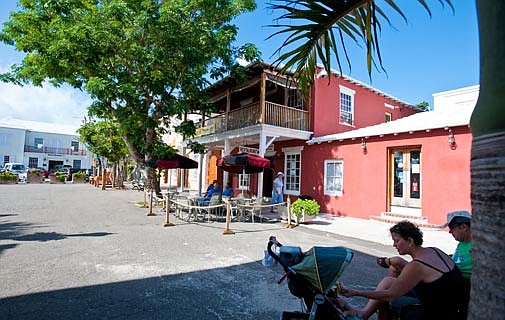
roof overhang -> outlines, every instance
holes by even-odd
[[[353,140],[361,138],[367,138],[376,136],[381,137],[392,134],[395,135],[402,133],[412,133],[418,131],[424,131],[428,132],[435,129],[446,129],[461,126],[469,126],[470,118],[473,111],[474,105],[469,106],[452,107],[437,111],[432,111],[419,113],[388,122],[341,133],[317,137],[309,140],[306,144],[319,144],[324,142],[341,141],[348,139]]]
[[[210,149],[224,149],[224,145],[226,140],[234,144],[251,145],[259,144],[261,135],[268,137],[276,137],[275,141],[296,140],[308,141],[313,133],[312,132],[283,128],[265,124],[259,124],[252,126],[206,136],[195,138],[191,140],[201,144]]]

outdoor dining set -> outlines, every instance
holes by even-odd
[[[228,210],[230,218],[235,221],[249,221],[254,222],[256,217],[261,221],[262,214],[262,210],[265,206],[262,198],[250,197],[246,195],[240,194],[236,197],[227,197],[216,194],[212,195],[210,199],[197,195],[186,192],[177,193],[169,192],[165,194],[166,203],[177,218],[186,221],[225,221]]]

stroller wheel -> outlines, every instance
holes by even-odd
[[[282,313],[282,315],[281,320],[305,320],[309,319],[309,314],[297,311],[295,312],[288,312],[286,311]]]

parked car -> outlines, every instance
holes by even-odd
[[[72,167],[73,166],[67,165],[57,165],[55,166],[49,170],[49,175],[54,175],[54,173],[58,171],[59,172],[63,173],[68,174],[68,173]]]
[[[3,171],[8,171],[14,174],[18,174],[18,181],[26,181],[27,177],[27,170],[24,164],[20,163],[6,163],[4,166]]]

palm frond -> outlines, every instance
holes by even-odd
[[[372,0],[273,0],[270,9],[283,12],[276,20],[277,24],[271,25],[281,29],[268,37],[287,36],[281,45],[273,54],[279,56],[273,63],[279,66],[283,64],[282,71],[291,70],[298,80],[300,88],[306,95],[314,80],[317,64],[321,63],[326,70],[331,71],[332,57],[336,60],[339,71],[342,75],[342,55],[344,56],[350,70],[351,63],[344,43],[349,40],[359,45],[363,44],[366,50],[366,60],[368,72],[371,78],[372,67],[385,72],[382,62],[379,43],[379,37],[381,30],[381,21],[385,22],[391,26],[389,18],[381,8]],[[385,5],[389,7],[406,21],[408,19],[394,0],[384,0]],[[430,16],[431,12],[425,0],[417,0]],[[451,0],[438,0],[443,5],[448,4],[454,10]],[[339,36],[334,36],[336,31]],[[283,49],[288,52],[282,53]]]

